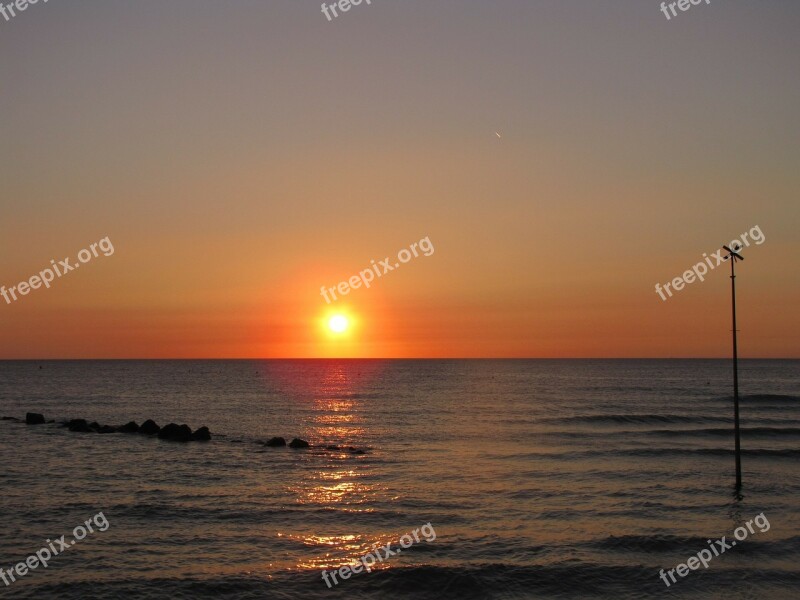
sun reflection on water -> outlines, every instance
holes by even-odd
[[[382,505],[391,500],[389,489],[375,479],[372,465],[377,449],[366,447],[365,442],[376,435],[374,424],[366,423],[362,403],[371,401],[363,388],[379,373],[375,363],[367,363],[354,370],[353,364],[329,362],[318,380],[305,382],[306,390],[314,392],[304,399],[308,410],[306,423],[307,439],[321,450],[309,455],[309,470],[286,489],[294,498],[294,504],[309,512],[306,525],[293,532],[280,532],[278,537],[306,548],[289,568],[298,570],[327,569],[354,563],[377,547],[397,542],[396,534],[369,529],[362,531],[343,531],[329,526],[327,531],[317,531],[318,522],[331,522],[327,519],[315,520],[315,513],[322,511],[369,514],[377,512]],[[376,569],[389,568],[388,562],[374,565]],[[358,454],[352,449],[364,449],[366,454]],[[342,523],[353,521],[343,518]]]
[[[370,537],[361,535],[331,535],[327,536],[313,535],[297,535],[285,533],[278,533],[279,537],[283,537],[302,544],[310,549],[308,557],[297,562],[294,568],[298,570],[312,570],[335,569],[342,566],[355,564],[362,556],[391,544],[396,548],[398,539],[395,535],[385,534]],[[378,561],[371,569],[376,570],[391,568],[391,561],[383,562]]]

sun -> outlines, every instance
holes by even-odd
[[[349,321],[345,316],[341,315],[335,315],[330,318],[328,322],[328,326],[330,330],[336,333],[343,333],[348,329],[349,325]]]

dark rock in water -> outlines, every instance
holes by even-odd
[[[5,417],[0,418],[0,420],[5,421],[21,422],[20,421],[20,419],[15,417],[3,416]]]
[[[349,451],[353,454],[360,455],[364,455],[365,453],[366,452],[362,449],[358,449],[353,447],[349,447]]]
[[[169,423],[160,429],[158,433],[158,437],[162,439],[168,439],[173,436],[178,434],[179,428],[177,424],[173,423]]]
[[[338,451],[342,449],[338,446],[334,445],[330,445],[326,447],[327,450],[334,451]]]
[[[160,430],[159,426],[152,420],[148,419],[143,423],[138,432],[142,434],[147,434],[149,435],[154,434],[158,434]]]
[[[30,413],[30,412],[26,414],[26,424],[31,425],[45,424],[45,419],[43,415],[38,413]]]
[[[96,422],[89,423],[84,419],[73,419],[62,423],[63,426],[74,432],[96,432],[100,434],[107,434],[120,432],[125,433],[138,433],[150,435],[157,434],[159,438],[173,441],[188,442],[193,440],[206,441],[212,439],[208,427],[202,427],[193,433],[190,427],[186,424],[178,425],[173,422],[161,429],[154,421],[147,419],[140,428],[136,422],[132,421],[120,427],[115,427],[107,425],[101,425]],[[27,413],[26,422],[30,424],[40,424],[46,422],[41,414],[35,413]],[[3,417],[1,420],[20,421],[13,417]]]
[[[289,443],[289,447],[294,448],[309,448],[309,444],[307,441],[296,438]]]
[[[191,440],[202,441],[208,441],[212,438],[208,427],[203,426],[194,432],[191,436]]]
[[[187,442],[191,440],[192,433],[190,428],[184,424],[179,426],[173,422],[160,429],[158,434],[158,438],[173,441]]]
[[[89,426],[85,419],[71,419],[67,424],[70,431],[75,432],[92,432],[92,430]]]
[[[132,421],[118,428],[118,431],[124,433],[137,433],[139,430],[139,425],[135,422]]]
[[[283,447],[287,446],[286,441],[283,437],[274,437],[264,443],[265,446],[272,447]]]

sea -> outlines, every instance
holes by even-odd
[[[123,360],[119,361],[0,361],[0,416],[15,418],[0,421],[0,567],[9,584],[0,581],[0,598],[77,600],[98,599],[489,599],[654,598],[797,599],[800,590],[800,360],[740,360],[742,487],[735,489],[732,366],[727,360]],[[71,432],[61,424],[76,417],[111,426],[148,420],[210,428],[212,441],[175,442],[141,434]],[[727,549],[695,568],[675,569],[725,536]],[[270,447],[263,444],[272,437],[307,440],[309,448]],[[382,554],[370,570],[339,570],[365,563],[360,557]],[[44,565],[29,558],[48,548],[60,551]],[[53,423],[26,425],[27,412],[41,413]]]

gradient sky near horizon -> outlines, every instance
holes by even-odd
[[[578,1],[374,0],[327,22],[317,0],[143,2],[50,0],[0,23],[0,181],[0,285],[11,287],[107,235],[116,250],[9,305],[0,298],[0,358],[389,357],[722,357],[730,355],[730,283],[727,264],[663,302],[654,290],[756,224],[767,240],[742,251],[747,260],[737,268],[740,354],[746,357],[800,357],[800,167],[800,4],[792,0],[712,0],[667,21],[655,0]],[[428,235],[436,253],[413,261],[330,307],[319,289],[331,286]],[[346,340],[330,339],[319,322],[334,307],[353,315],[354,325]]]

